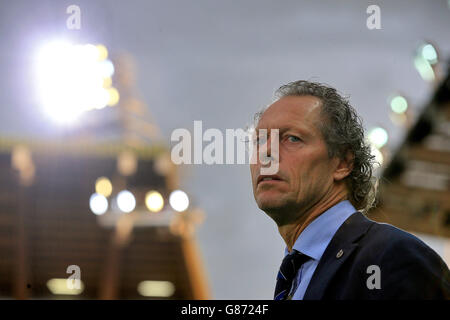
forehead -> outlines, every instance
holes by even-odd
[[[260,118],[256,129],[268,128],[266,129],[295,128],[312,130],[316,129],[316,125],[320,120],[321,102],[319,98],[311,96],[287,96],[278,100],[266,109]]]

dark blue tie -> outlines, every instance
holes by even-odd
[[[286,300],[292,285],[293,280],[296,276],[297,272],[303,263],[304,263],[311,258],[309,257],[299,252],[300,251],[293,250],[292,252],[284,257],[277,276],[277,280],[274,297],[274,300]]]

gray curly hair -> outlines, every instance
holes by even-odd
[[[353,157],[353,168],[350,174],[345,179],[349,192],[349,200],[356,209],[366,213],[374,206],[375,202],[378,182],[376,178],[372,175],[375,162],[375,157],[371,153],[370,145],[365,142],[364,135],[364,131],[361,118],[357,114],[355,110],[350,104],[348,98],[340,95],[337,90],[327,85],[319,83],[300,80],[281,86],[275,93],[275,98],[280,99],[287,96],[313,96],[319,98],[322,102],[321,114],[324,120],[319,128],[325,140],[330,158],[337,156],[342,159],[350,152]],[[254,119],[256,125],[266,109],[256,113]]]

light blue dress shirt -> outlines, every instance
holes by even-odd
[[[324,252],[334,235],[340,227],[356,210],[347,199],[335,205],[324,212],[310,223],[301,233],[295,242],[293,248],[294,249],[312,258],[304,263],[298,271],[290,292],[295,291],[291,300],[302,300],[315,270]],[[286,247],[285,252],[285,256],[290,253]]]

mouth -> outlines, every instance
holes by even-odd
[[[261,183],[274,183],[278,182],[283,181],[279,176],[275,175],[260,175],[257,180],[257,185],[259,185]]]

